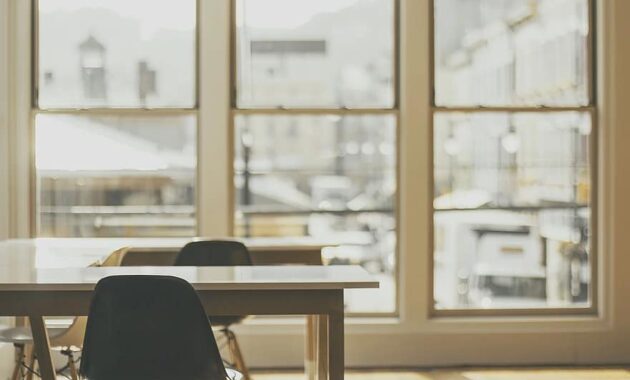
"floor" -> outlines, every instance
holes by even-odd
[[[346,380],[630,380],[630,371],[625,369],[586,369],[482,369],[448,370],[406,371],[347,371]],[[282,373],[261,372],[252,374],[253,380],[305,380],[305,375],[298,373]]]

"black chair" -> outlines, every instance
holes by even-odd
[[[249,252],[246,246],[240,242],[236,241],[222,240],[210,240],[206,241],[197,241],[186,244],[180,251],[175,261],[175,266],[248,266],[252,265],[252,260]],[[220,327],[220,331],[224,334],[235,368],[241,372],[246,380],[250,378],[247,368],[235,334],[229,327],[242,321],[247,316],[210,316],[209,318],[211,325]]]
[[[80,374],[89,380],[174,380],[223,380],[241,377],[235,371],[226,371],[204,310],[196,292],[190,284],[179,278],[167,276],[110,276],[99,281],[95,289],[89,313],[80,368]]]

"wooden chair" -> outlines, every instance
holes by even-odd
[[[23,326],[10,328],[0,331],[0,341],[13,344],[16,349],[16,358],[11,380],[26,379],[30,380],[36,372],[37,359],[33,347],[33,337],[29,326]],[[68,327],[51,327],[47,323],[47,329],[49,334],[51,347],[57,350],[68,359],[65,367],[58,371],[61,373],[68,369],[72,380],[79,380],[76,365],[75,354],[80,351],[81,344],[85,330],[86,321],[86,317],[76,317]]]

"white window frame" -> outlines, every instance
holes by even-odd
[[[624,17],[630,13],[630,2],[623,0],[597,0],[598,88],[599,161],[598,176],[598,311],[596,315],[486,316],[431,317],[427,299],[432,296],[427,279],[431,274],[430,220],[431,208],[430,105],[430,7],[429,0],[401,0],[400,31],[399,204],[405,206],[399,210],[399,318],[348,319],[346,354],[348,366],[375,367],[510,364],[599,364],[626,363],[630,353],[630,305],[627,300],[628,277],[630,273],[630,237],[628,233],[630,201],[625,163],[630,162],[630,150],[626,146],[630,138],[630,108],[623,104],[630,94],[630,47],[627,43],[630,27]],[[200,3],[200,18],[207,21],[200,24],[200,63],[199,132],[198,193],[202,195],[198,204],[199,234],[220,236],[230,233],[231,156],[228,150],[230,125],[229,73],[230,39],[230,0],[213,0]],[[0,26],[0,40],[9,41],[11,55],[0,55],[0,67],[9,67],[9,123],[4,125],[0,116],[0,136],[9,136],[8,144],[0,142],[0,158],[9,155],[10,176],[0,171],[0,195],[8,194],[11,211],[0,208],[0,218],[8,219],[10,238],[29,237],[31,224],[30,199],[22,195],[30,193],[33,146],[31,136],[31,10],[29,0],[0,0],[0,10],[9,9],[9,31],[7,40],[6,26]],[[250,366],[296,367],[302,364],[303,324],[300,320],[255,321],[239,328],[239,336]],[[261,354],[260,342],[275,348]],[[226,186],[214,186],[224,178]]]
[[[8,130],[9,118],[9,71],[8,62],[0,58],[0,183],[4,183],[8,180],[10,167],[9,160],[9,134]],[[9,4],[7,0],[0,0],[0,57],[9,57]],[[9,237],[9,194],[7,186],[0,186],[0,241]]]

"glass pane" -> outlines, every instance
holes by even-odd
[[[590,169],[591,119],[587,113],[559,112],[555,113],[527,114],[469,114],[443,113],[435,115],[434,150],[435,298],[437,309],[462,308],[523,308],[588,306],[590,289],[590,215],[591,174]]]
[[[36,157],[38,190],[39,236],[76,237],[95,237],[191,236],[195,234],[196,123],[195,116],[159,117],[108,117],[39,114],[36,118]]]
[[[589,103],[588,87],[588,0],[435,0],[435,90],[436,104],[446,106],[462,106],[493,105],[498,106],[521,105],[585,105]]]
[[[141,107],[169,107],[190,108],[195,106],[196,14],[196,0],[163,1],[141,0],[39,0],[39,71],[38,76],[39,86],[38,103],[40,108]]]
[[[308,236],[338,246],[325,249],[324,255],[328,264],[361,264],[381,280],[381,289],[347,292],[347,310],[358,312],[393,312],[395,308],[395,271],[396,221],[394,212],[396,195],[396,129],[394,116],[360,116],[344,117],[328,115],[324,116],[240,116],[236,118],[235,153],[236,234],[243,236]]]
[[[255,107],[306,107],[391,108],[394,103],[393,75],[394,41],[394,0],[238,0],[237,5],[237,106],[242,108]]]

